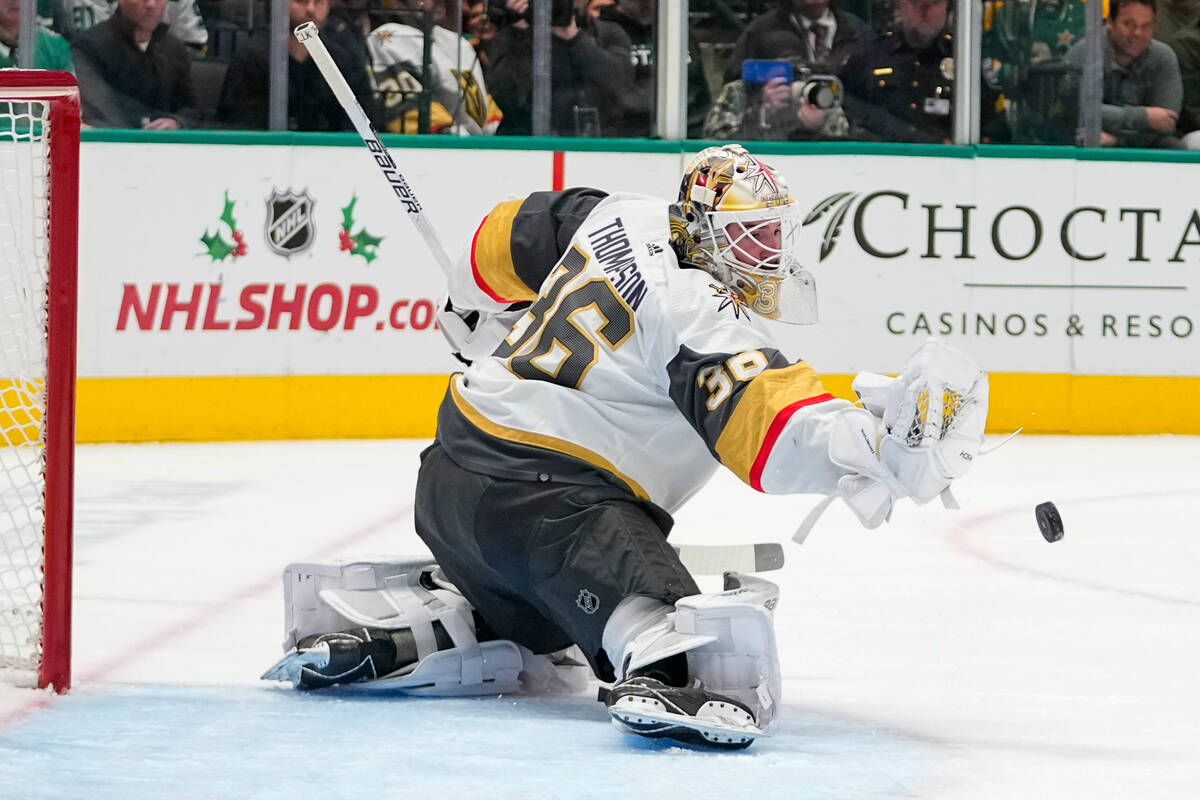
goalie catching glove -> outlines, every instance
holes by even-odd
[[[988,379],[986,373],[967,356],[931,338],[910,358],[902,373],[896,378],[872,373],[858,373],[851,385],[864,407],[843,410],[835,422],[829,445],[830,459],[851,473],[838,481],[838,493],[865,526],[873,529],[889,518],[896,500],[907,497],[922,505],[943,493],[954,479],[962,476],[972,464],[982,444],[988,406]]]

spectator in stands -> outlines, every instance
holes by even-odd
[[[893,25],[886,33],[862,45],[850,57],[842,71],[846,90],[845,107],[850,121],[852,138],[899,142],[950,143],[953,136],[952,92],[954,83],[954,44],[948,29],[949,13],[947,0],[895,0]],[[997,108],[1003,107],[995,91],[986,85],[981,87],[982,137],[985,141],[1007,140],[1007,127]]]
[[[633,69],[630,38],[617,24],[585,14],[577,14],[571,0],[554,0],[551,18],[551,93],[550,126],[552,135],[573,136],[604,136],[619,132],[623,123],[622,97],[632,89]],[[531,7],[528,0],[505,0],[507,19],[498,32],[490,51],[491,66],[487,76],[490,90],[505,115],[498,133],[524,135],[532,134],[532,96],[533,84]]]
[[[1065,62],[1066,53],[1084,31],[1086,4],[1084,0],[1038,0],[1034,4],[1007,0],[985,0],[983,7],[983,76],[990,86],[1004,94],[1007,114],[1015,142],[1070,144],[1076,140],[1079,74]]]
[[[657,7],[654,0],[579,0],[582,12],[600,20],[612,23],[620,27],[630,39],[631,47],[630,55],[633,72],[631,89],[621,94],[622,120],[610,135],[629,137],[645,137],[650,135],[656,94],[656,68],[654,57],[657,33],[656,29]]]
[[[477,53],[480,63],[486,70],[489,66],[488,50],[496,34],[496,28],[487,12],[487,4],[481,0],[463,0],[464,28],[464,35]]]
[[[109,18],[117,5],[117,0],[51,0],[53,7],[47,14],[52,14],[54,29],[70,41],[84,31]],[[195,51],[203,52],[208,40],[208,33],[196,4],[196,0],[168,0],[164,19],[171,33]]]
[[[269,37],[262,35],[252,40],[250,44],[231,64],[225,76],[217,111],[219,120],[227,126],[250,129],[267,129],[269,121]],[[352,124],[302,44],[288,36],[288,129],[298,131],[334,131],[353,130]],[[323,39],[331,55],[369,117],[374,120],[376,107],[367,64],[355,45],[345,37],[331,36]],[[311,21],[323,30],[330,11],[330,0],[289,0],[289,30]]]
[[[1182,102],[1177,128],[1183,135],[1182,140],[1187,149],[1200,149],[1200,22],[1189,27],[1178,30],[1167,42],[1178,58],[1182,87]]]
[[[702,132],[703,138],[726,140],[826,140],[847,138],[848,123],[840,101],[840,90],[828,89],[824,92],[825,107],[815,105],[799,91],[807,81],[790,81],[783,77],[774,77],[760,85],[740,79],[728,82],[710,110]]]
[[[871,29],[861,18],[839,8],[829,0],[779,0],[776,6],[753,20],[737,40],[726,75],[726,81],[740,79],[743,61],[750,59],[772,59],[789,58],[817,72],[837,74],[851,52],[871,36]]]
[[[1179,32],[1194,28],[1200,24],[1200,0],[1156,0],[1155,8],[1156,14],[1154,32],[1154,38],[1165,42],[1170,40]]]
[[[1004,0],[984,0],[982,49],[986,58],[999,60],[1003,64],[1037,63],[1053,59],[1061,59],[1084,31],[1086,0],[1041,0],[1031,7]]]
[[[195,105],[191,74],[191,59],[186,45],[172,34],[163,20],[167,0],[118,0],[116,9],[108,19],[83,32],[71,43],[81,95],[83,122],[95,126],[170,130],[193,125],[199,118]]]
[[[35,30],[32,68],[37,69],[65,70],[74,73],[74,67],[69,44],[59,35],[38,24]],[[17,66],[17,46],[19,33],[20,11],[20,0],[0,0],[0,68],[9,68]]]
[[[1175,133],[1182,101],[1182,86],[1178,59],[1170,46],[1152,38],[1155,16],[1153,0],[1110,0],[1106,27],[1105,62],[1101,122],[1101,146],[1182,148],[1182,143]],[[1082,70],[1085,64],[1085,41],[1079,41],[1067,55],[1068,62]]]
[[[321,32],[324,39],[332,37],[342,39],[345,46],[357,48],[364,62],[369,66],[371,58],[366,39],[376,22],[371,18],[373,0],[331,0],[330,10],[326,22],[322,27]]]
[[[430,7],[432,19],[429,73],[434,77],[430,85],[429,132],[462,135],[494,134],[502,119],[501,110],[488,94],[484,73],[475,50],[456,30],[461,22],[452,15],[461,12],[461,0],[439,0]],[[425,37],[421,18],[414,18],[411,25],[390,22],[377,26],[367,37],[373,75],[381,103],[381,120],[385,129],[394,133],[418,133],[421,96]]]

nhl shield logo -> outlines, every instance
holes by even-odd
[[[587,614],[593,614],[600,608],[600,601],[598,596],[586,589],[581,589],[576,600],[576,605]]]
[[[288,257],[301,253],[313,244],[315,237],[315,224],[313,218],[313,207],[315,203],[306,190],[298,194],[289,188],[285,193],[274,188],[267,202],[266,241],[269,248],[276,253]]]

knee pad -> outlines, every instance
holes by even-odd
[[[689,678],[698,680],[708,689],[735,698],[752,709],[760,727],[766,729],[775,719],[781,693],[781,679],[773,621],[779,590],[776,584],[761,578],[730,572],[725,574],[725,592],[684,597],[672,607],[645,596],[626,598],[614,611],[604,631],[604,651],[613,659],[618,682],[647,666],[681,653],[686,653]]]
[[[308,563],[291,564],[284,570],[285,620],[285,650],[294,649],[301,640],[309,636],[360,627],[388,630],[410,630],[416,643],[418,660],[378,679],[355,685],[362,688],[402,690],[413,694],[460,695],[512,692],[518,688],[523,661],[519,646],[507,640],[477,642],[471,606],[466,599],[443,578],[432,559],[406,561],[320,564]]]

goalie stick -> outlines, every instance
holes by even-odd
[[[366,146],[381,174],[403,206],[443,272],[448,275],[451,269],[451,262],[430,220],[426,217],[419,201],[376,131],[320,37],[315,23],[307,22],[294,29],[294,37],[303,44]]]
[[[452,267],[446,251],[418,199],[376,131],[323,42],[315,23],[307,22],[294,29],[294,37],[304,46],[355,128],[384,179],[398,198],[444,274],[449,275]],[[782,546],[777,543],[723,545],[682,545],[675,548],[685,566],[693,573],[701,575],[720,574],[724,571],[755,572],[779,569],[784,562]]]
[[[684,565],[694,575],[719,575],[727,571],[751,573],[779,570],[784,564],[784,554],[782,545],[778,543],[758,543],[754,544],[711,545],[672,545]]]

